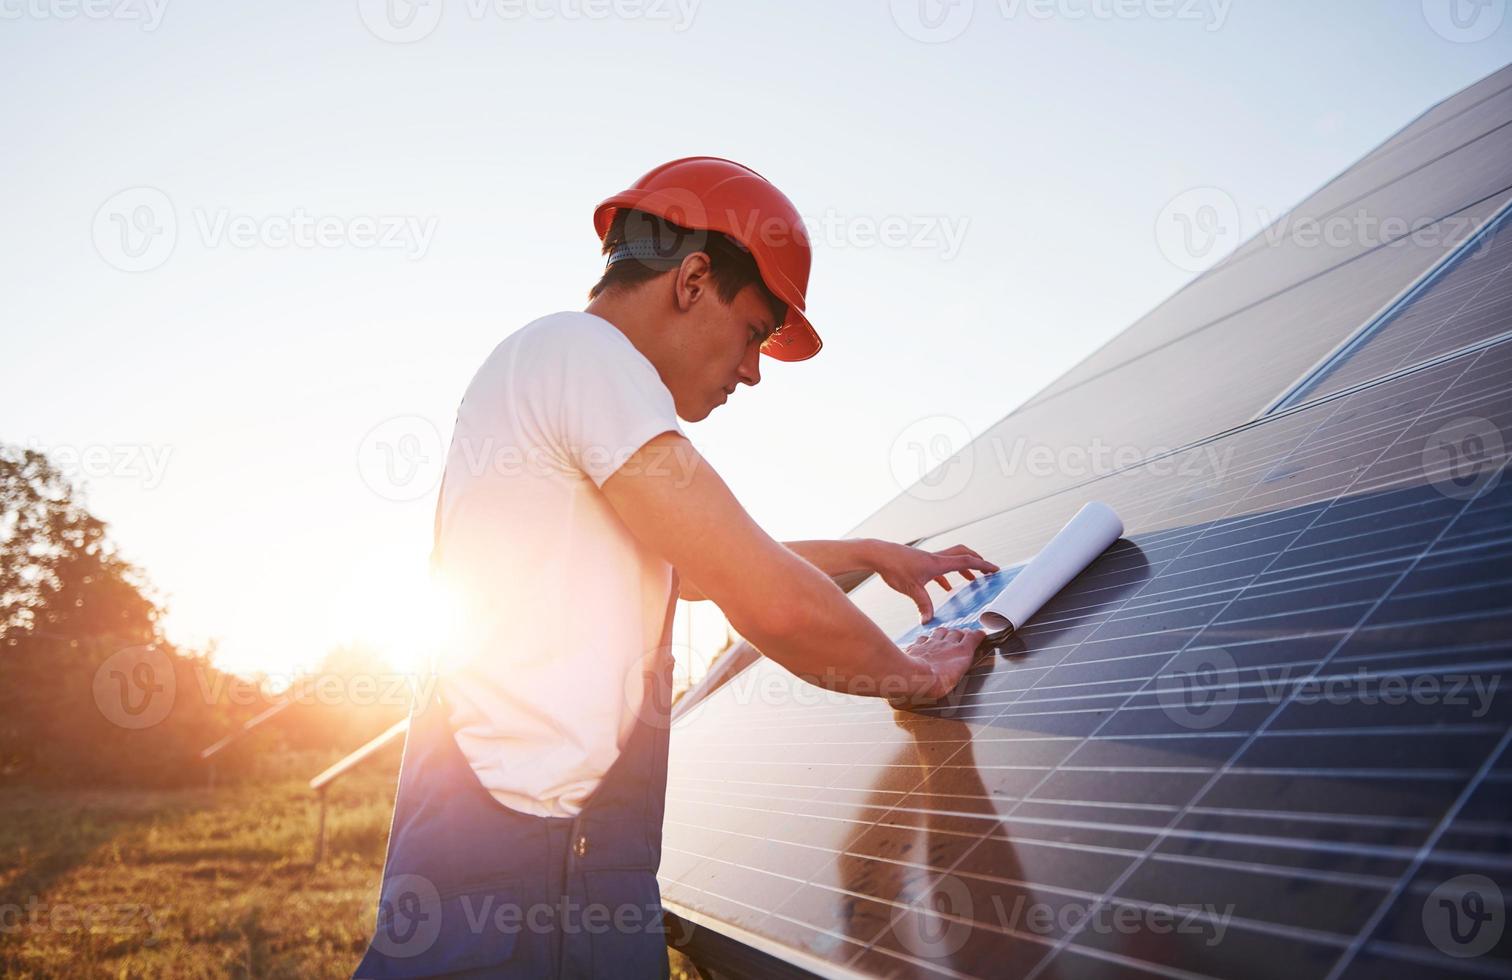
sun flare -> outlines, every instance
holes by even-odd
[[[422,562],[420,572],[375,566],[353,578],[332,599],[330,622],[332,643],[361,649],[386,666],[405,673],[425,673],[455,634],[459,616],[459,604],[442,579],[425,571]]]

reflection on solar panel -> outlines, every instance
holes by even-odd
[[[1497,235],[1359,340],[1287,408],[1255,416],[1449,252],[1443,242],[1340,256],[1250,244],[1230,258],[1229,287],[1207,293],[1191,322],[1156,310],[1091,373],[1079,368],[1038,400],[1088,431],[1055,430],[1062,448],[1099,437],[1111,390],[1140,393],[1138,449],[1179,445],[1119,470],[1033,481],[997,469],[992,440],[1033,436],[1034,402],[987,432],[959,462],[973,469],[965,490],[946,501],[907,494],[864,524],[934,549],[965,541],[1005,567],[1028,559],[1086,499],[1103,499],[1123,516],[1129,533],[1007,645],[982,658],[947,703],[914,712],[817,690],[761,659],[685,713],[674,728],[661,886],[669,910],[766,958],[819,973],[903,976],[1333,976],[1512,975],[1505,901],[1512,877],[1512,690],[1512,474],[1505,473],[1512,414],[1510,235]],[[1316,194],[1339,200],[1405,179],[1393,167],[1457,172],[1456,150],[1432,155],[1431,144],[1457,126],[1493,130],[1512,121],[1511,68],[1425,114],[1361,163]],[[1475,213],[1462,242],[1496,212],[1512,183],[1512,153],[1474,159],[1472,198],[1436,201],[1434,214]],[[911,602],[870,579],[850,595],[892,637],[916,626]],[[1182,392],[1154,385],[1184,363]]]

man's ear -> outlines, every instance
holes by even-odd
[[[674,303],[679,312],[687,312],[697,300],[707,292],[710,282],[711,261],[706,252],[694,252],[683,259],[678,268],[674,283]]]

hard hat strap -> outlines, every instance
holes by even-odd
[[[707,240],[704,233],[695,233],[689,236],[680,236],[680,240],[669,246],[652,238],[638,238],[622,242],[612,247],[607,256],[606,268],[619,262],[631,259],[639,261],[679,261],[691,252],[707,250]],[[744,244],[729,236],[721,237],[741,252],[749,254],[749,250]]]
[[[668,261],[680,259],[686,251],[681,243],[670,250],[653,239],[642,238],[620,243],[612,248],[607,257],[606,267],[614,265],[619,262],[631,259],[644,262],[657,260]]]

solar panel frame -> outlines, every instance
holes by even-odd
[[[1450,254],[1399,302],[1362,328],[1355,337],[1279,399],[1271,411],[1343,389],[1479,343],[1494,342],[1512,328],[1512,306],[1507,293],[1512,290],[1512,235],[1506,234],[1512,209],[1504,207],[1479,233]],[[1368,341],[1370,357],[1355,357]],[[1398,345],[1412,344],[1406,355],[1397,352]]]

